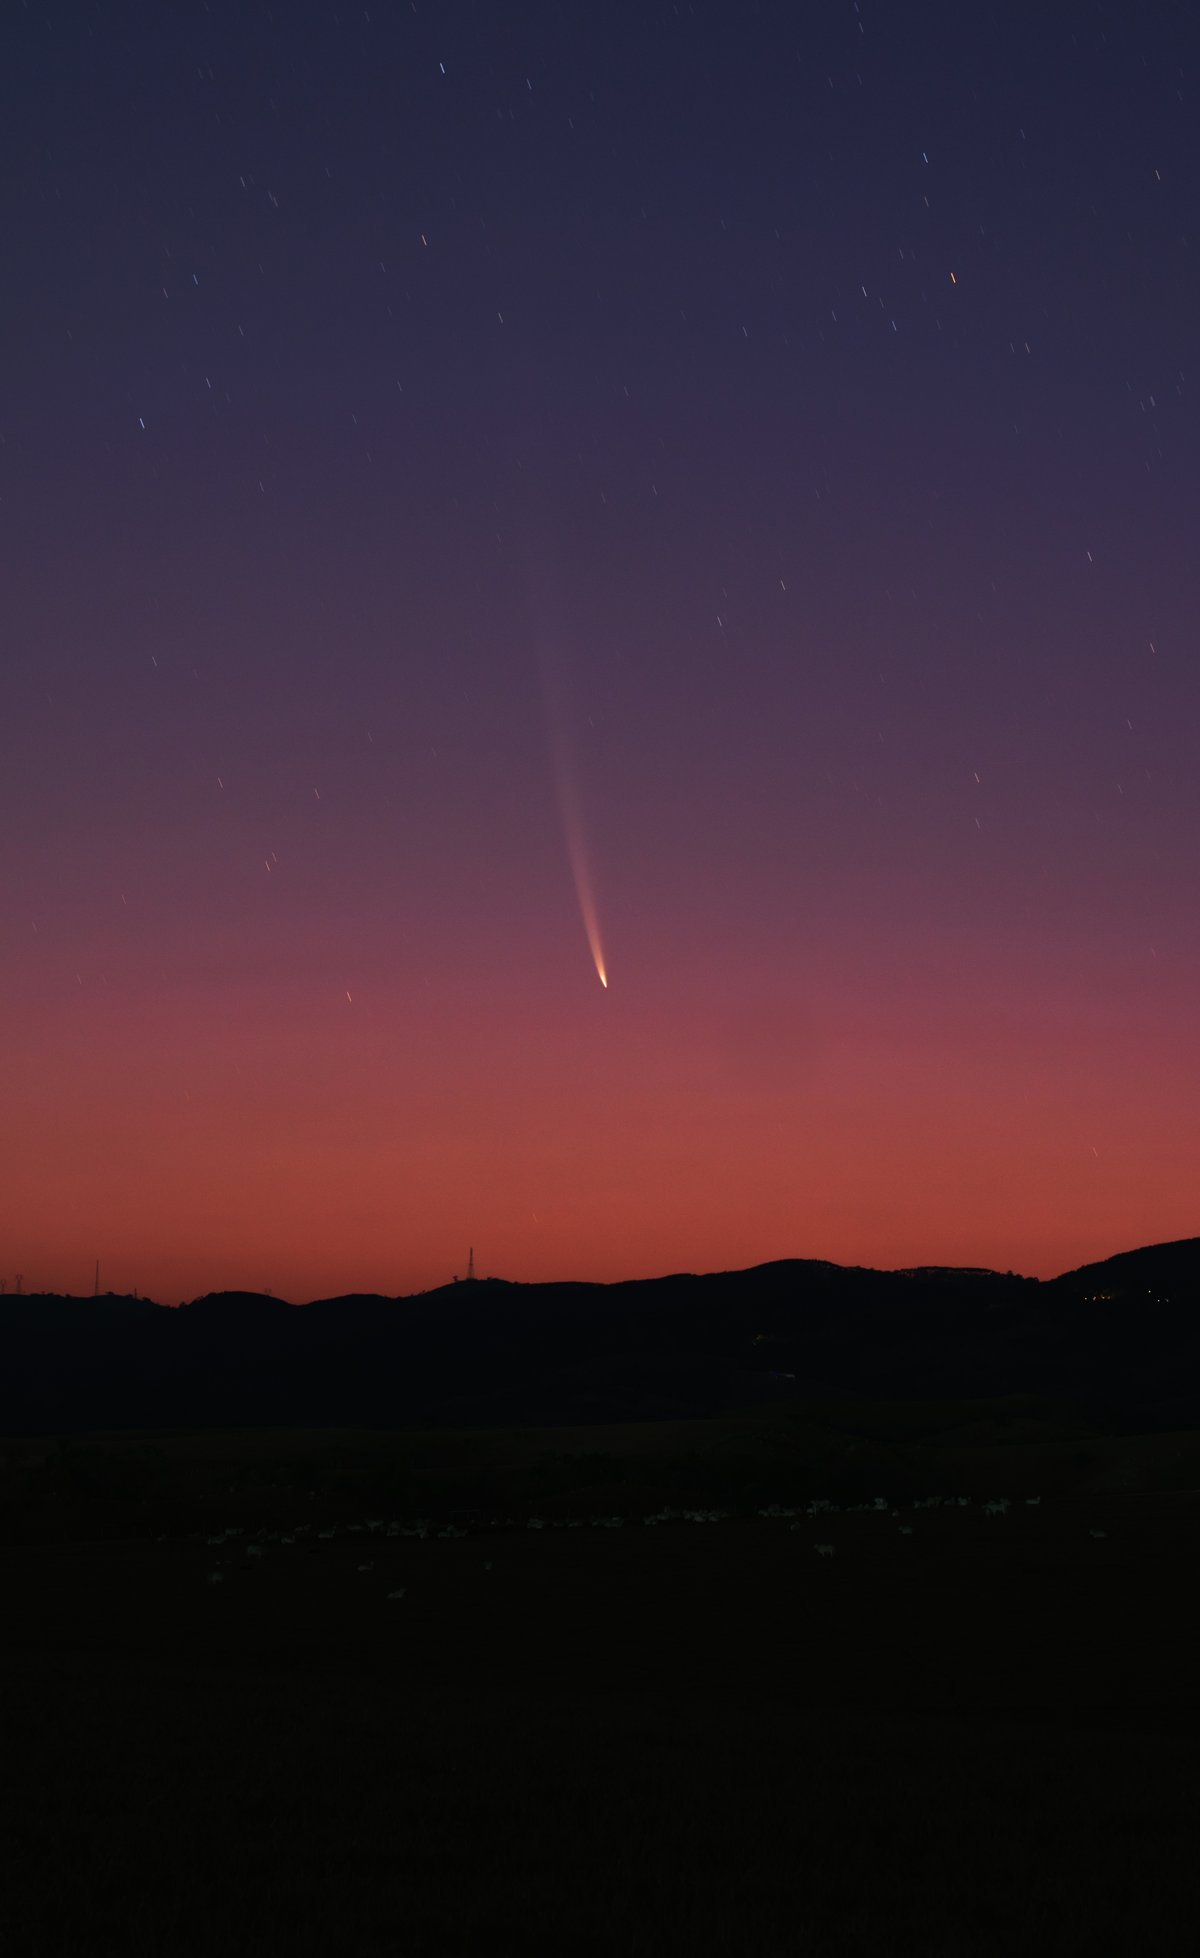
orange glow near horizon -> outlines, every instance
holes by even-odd
[[[29,1015],[20,1149],[10,1147],[4,1197],[9,1226],[18,1218],[24,1288],[88,1292],[97,1255],[104,1287],[173,1302],[213,1289],[267,1290],[296,1301],[360,1290],[396,1295],[436,1286],[462,1270],[472,1242],[481,1274],[520,1280],[614,1280],[673,1271],[735,1269],[782,1257],[814,1257],[889,1268],[929,1263],[986,1265],[1046,1276],[1122,1249],[1195,1231],[1194,1185],[1187,1171],[1195,1117],[1150,1026],[1130,1042],[1118,1073],[1097,1079],[1094,1056],[1106,1036],[1066,999],[1025,1002],[982,1048],[893,974],[886,1003],[865,979],[799,1008],[783,984],[743,999],[729,963],[636,970],[599,1024],[571,979],[570,948],[546,941],[534,981],[497,938],[465,972],[462,959],[430,998],[420,982],[359,981],[352,1015],[340,991],[265,976],[215,994],[181,981],[168,996],[126,972],[132,1002],[82,989]]]

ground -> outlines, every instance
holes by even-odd
[[[5,1557],[0,1937],[20,1958],[180,1954],[589,1953],[919,1954],[924,1958],[1179,1952],[1190,1947],[1200,1905],[1195,1858],[1200,1687],[1193,1658],[1200,1495],[1172,1490],[1059,1492],[992,1518],[980,1509],[989,1486],[964,1508],[577,1528],[469,1527],[463,1537],[339,1535],[245,1553],[245,1536],[210,1546],[201,1533],[11,1542]],[[226,1502],[251,1537],[253,1494]]]

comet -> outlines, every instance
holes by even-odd
[[[608,979],[576,774],[568,737],[562,683],[544,647],[540,663],[553,769],[566,849],[588,946],[601,986],[608,990]]]
[[[567,853],[572,873],[585,934],[600,983],[607,990],[608,982],[590,866],[579,805],[577,788],[565,754],[561,751],[555,756],[555,775]]]

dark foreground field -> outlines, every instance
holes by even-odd
[[[0,1942],[13,1954],[389,1954],[402,1952],[880,1954],[1174,1954],[1193,1949],[1200,1902],[1196,1855],[1200,1702],[1195,1643],[1200,1494],[1160,1487],[1062,1487],[1029,1506],[1023,1487],[971,1486],[972,1506],[779,1518],[569,1528],[575,1503],[551,1486],[540,1531],[460,1516],[462,1535],[390,1536],[345,1527],[374,1513],[344,1507],[333,1539],[318,1538],[340,1505],[319,1486],[303,1501],[261,1470],[295,1442],[191,1437],[191,1457],[220,1470],[225,1525],[247,1533],[210,1546],[216,1518],[106,1541],[83,1499],[74,1536],[61,1497],[40,1530],[9,1528],[4,1608]],[[1130,1438],[1131,1475],[1090,1468],[1092,1484],[1147,1481]],[[542,1484],[565,1483],[562,1447],[539,1458]],[[593,1430],[582,1445],[612,1473],[629,1433],[606,1458]],[[321,1439],[306,1438],[303,1469],[318,1474]],[[1008,1449],[1012,1477],[1029,1473],[1031,1452]],[[315,1531],[291,1544],[270,1540],[305,1520]],[[1156,1437],[1154,1483],[1175,1451]],[[1006,1515],[985,1515],[984,1498],[1012,1496]],[[53,1464],[23,1464],[26,1489]]]

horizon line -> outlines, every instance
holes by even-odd
[[[28,1288],[25,1273],[17,1274],[17,1289],[9,1291],[7,1279],[0,1279],[0,1298],[125,1299],[173,1311],[207,1298],[238,1297],[269,1299],[295,1309],[340,1298],[375,1298],[399,1301],[467,1287],[497,1284],[534,1288],[571,1285],[605,1290],[627,1285],[667,1283],[673,1280],[740,1276],[776,1265],[796,1264],[898,1277],[935,1273],[1011,1278],[1034,1284],[1048,1284],[1114,1260],[1200,1243],[1200,1235],[1151,1242],[1125,1248],[1042,1277],[992,1265],[925,1263],[891,1266],[847,1264],[821,1257],[793,1256],[765,1259],[749,1265],[715,1268],[705,1271],[681,1268],[614,1279],[549,1278],[528,1280],[491,1274],[481,1277],[471,1272],[407,1292],[350,1291],[315,1294],[307,1299],[289,1299],[269,1290],[234,1285],[196,1293],[171,1305],[140,1291],[93,1290],[83,1293]]]

